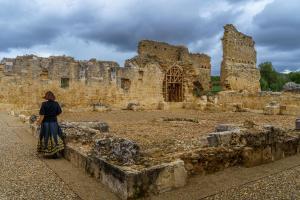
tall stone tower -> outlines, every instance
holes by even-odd
[[[237,90],[235,91],[246,90],[251,93],[255,93],[260,91],[260,73],[256,66],[256,56],[255,43],[251,37],[244,34],[238,31],[233,25],[229,24],[224,27],[224,35],[222,39],[223,51],[223,60],[221,66],[221,83],[223,90]]]

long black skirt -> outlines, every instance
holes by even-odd
[[[38,152],[43,154],[47,156],[55,155],[57,153],[63,150],[64,148],[64,144],[63,140],[62,131],[57,122],[43,122],[41,125],[37,150]]]

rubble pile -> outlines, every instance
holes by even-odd
[[[286,83],[283,87],[284,91],[297,92],[299,92],[300,90],[300,84],[298,84],[293,82],[290,82]]]
[[[138,159],[139,159],[140,155],[140,148],[135,142],[122,138],[107,137],[107,138],[96,140],[92,151],[94,155],[100,156],[108,160],[117,161],[122,164],[124,165],[128,165],[135,164]]]

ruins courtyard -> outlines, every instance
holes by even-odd
[[[32,135],[28,126],[14,117],[10,116],[2,109],[0,112],[0,129],[1,127],[0,138],[1,142],[0,146],[2,158],[0,162],[2,169],[0,173],[1,181],[0,191],[3,199],[39,199],[41,194],[48,199],[94,199],[105,200],[109,199],[113,200],[118,198],[110,192],[108,188],[87,175],[67,161],[63,160],[40,160],[35,153],[36,140]],[[157,200],[180,199],[184,200],[199,199],[203,199],[208,200],[213,199],[236,200],[248,198],[257,199],[290,199],[299,197],[299,177],[298,175],[300,163],[299,155],[275,162],[251,168],[243,168],[239,167],[226,169],[215,174],[204,176],[198,175],[191,178],[185,187],[147,198],[144,200]],[[146,119],[152,120],[158,117],[168,117],[171,112],[126,112],[119,112],[121,114],[120,121],[125,121],[137,124],[141,121],[140,115],[146,116]],[[64,113],[62,120],[81,121],[82,117],[90,116],[89,120],[94,120],[100,117],[109,120],[118,112],[112,113]],[[229,119],[225,116],[233,117],[236,113],[228,113],[218,120],[225,121]],[[249,114],[253,120],[261,120],[262,115],[256,114]],[[274,117],[266,117],[262,121],[278,123]],[[290,126],[290,120],[282,116],[285,126]],[[207,113],[199,113],[191,112],[200,119]],[[185,116],[183,111],[175,111],[178,117],[183,117]],[[39,169],[41,179],[37,179],[36,173],[33,169]],[[215,117],[218,113],[209,115],[213,124],[215,121]],[[40,192],[44,186],[49,189]],[[243,120],[236,117],[237,122]],[[125,118],[129,114],[132,118]],[[113,124],[111,129],[115,129]],[[48,194],[47,191],[52,192]]]
[[[262,113],[236,112],[203,112],[194,110],[176,109],[175,110],[163,111],[140,111],[136,112],[128,111],[114,111],[101,113],[93,112],[78,112],[80,113],[68,112],[64,113],[61,117],[61,121],[78,122],[86,121],[90,122],[102,120],[108,123],[110,127],[110,134],[119,137],[126,138],[137,143],[143,150],[149,152],[156,159],[167,159],[169,158],[178,153],[195,149],[200,147],[207,146],[207,142],[206,137],[211,133],[215,131],[215,127],[220,124],[242,124],[246,121],[253,121],[258,127],[266,124],[280,127],[293,129],[295,125],[295,116],[291,115],[287,116],[279,115],[265,115]]]
[[[113,61],[79,60],[66,56],[39,57],[35,55],[27,55],[14,58],[4,58],[0,64],[0,103],[3,133],[3,144],[8,143],[3,164],[9,161],[9,151],[14,149],[14,141],[21,137],[29,142],[22,150],[15,149],[20,157],[20,169],[31,173],[23,178],[30,183],[34,173],[25,167],[30,164],[25,159],[33,159],[36,164],[54,171],[46,177],[51,178],[50,182],[61,186],[63,191],[56,193],[63,199],[94,199],[89,191],[97,191],[95,195],[100,199],[242,199],[250,197],[254,199],[269,198],[293,198],[297,196],[298,184],[294,178],[300,164],[300,160],[297,156],[300,152],[300,129],[295,126],[295,121],[300,112],[300,93],[292,89],[280,92],[260,91],[260,72],[257,68],[257,55],[252,37],[240,32],[232,24],[224,25],[224,34],[222,38],[223,52],[223,60],[221,65],[220,84],[221,91],[212,91],[211,67],[211,57],[203,53],[194,53],[184,46],[149,40],[142,40],[137,45],[137,55],[125,61],[124,67]],[[47,90],[53,90],[64,112],[59,118],[59,123],[65,135],[65,148],[62,156],[67,160],[60,161],[42,160],[33,153],[33,142],[39,135],[39,126],[35,123],[43,95]],[[20,186],[9,186],[7,196],[11,191],[20,190]],[[64,165],[70,170],[65,174],[60,172]],[[9,180],[9,176],[7,171],[2,172],[5,180]],[[88,186],[83,186],[85,181],[89,182]],[[295,187],[288,187],[292,182]],[[19,136],[23,130],[26,134]],[[20,122],[11,116],[19,118]],[[282,191],[277,193],[272,189]]]

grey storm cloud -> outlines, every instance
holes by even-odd
[[[259,56],[261,61],[272,61],[277,70],[282,71],[287,69],[292,70],[299,70],[300,68],[300,23],[300,15],[296,14],[300,11],[300,2],[297,0],[275,0],[274,2],[266,6],[264,10],[255,17],[253,22],[254,24],[252,32],[258,46],[264,48],[264,49]]]
[[[214,13],[212,17],[206,18],[201,17],[201,9],[210,3],[206,1],[192,0],[183,1],[179,0],[169,1],[165,0],[153,1],[143,1],[139,0],[133,1],[123,2],[123,9],[117,9],[115,13],[110,13],[108,6],[103,3],[96,3],[81,1],[69,1],[69,10],[64,14],[60,14],[58,10],[42,12],[40,6],[37,1],[19,0],[13,0],[8,2],[0,2],[0,23],[4,31],[0,34],[0,46],[2,51],[11,48],[23,47],[27,48],[42,43],[47,44],[57,37],[63,34],[71,35],[89,41],[93,41],[116,46],[119,50],[130,51],[134,50],[138,41],[146,38],[180,44],[188,44],[198,40],[212,37],[217,34],[225,23],[228,23],[239,14],[228,11],[221,11]]]
[[[65,52],[75,57],[80,57],[80,50],[82,45],[82,51],[91,52],[95,50],[101,50],[103,55],[106,48],[112,48],[108,52],[117,52],[114,57],[118,57],[122,52],[127,55],[136,51],[137,42],[142,39],[149,39],[163,41],[175,44],[186,45],[194,52],[202,52],[211,54],[214,74],[218,72],[222,53],[220,42],[224,25],[228,23],[236,24],[239,30],[253,36],[258,50],[258,62],[272,61],[278,69],[299,69],[300,25],[300,15],[296,15],[300,7],[300,2],[296,0],[192,0],[79,0],[0,0],[0,24],[1,28],[0,41],[0,55],[6,55],[2,52],[12,52],[17,49],[33,49],[38,52],[38,46],[43,45],[43,52],[49,47],[49,51]],[[257,13],[255,13],[256,6],[261,2],[268,2],[265,7]],[[71,41],[75,41],[79,41],[73,45]],[[65,38],[71,38],[64,42]]]
[[[300,47],[300,15],[296,14],[300,11],[300,4],[299,0],[286,0],[284,1],[280,0],[276,0],[271,4],[267,5],[263,11],[254,18],[254,22],[255,26],[253,33],[255,37],[257,43],[262,46],[267,46],[275,49],[286,50],[291,50],[296,49]]]
[[[128,15],[118,18],[99,20],[98,19],[81,31],[80,31],[79,36],[89,40],[97,41],[115,45],[122,50],[134,50],[138,41],[146,38],[174,43],[177,44],[188,44],[198,40],[212,37],[217,34],[224,24],[231,21],[229,20],[235,17],[236,13],[231,13],[230,11],[215,13],[213,17],[207,19],[201,18],[199,7],[205,6],[205,1],[193,0],[186,1],[162,1],[155,3],[150,3],[146,1],[140,1],[128,8]]]

